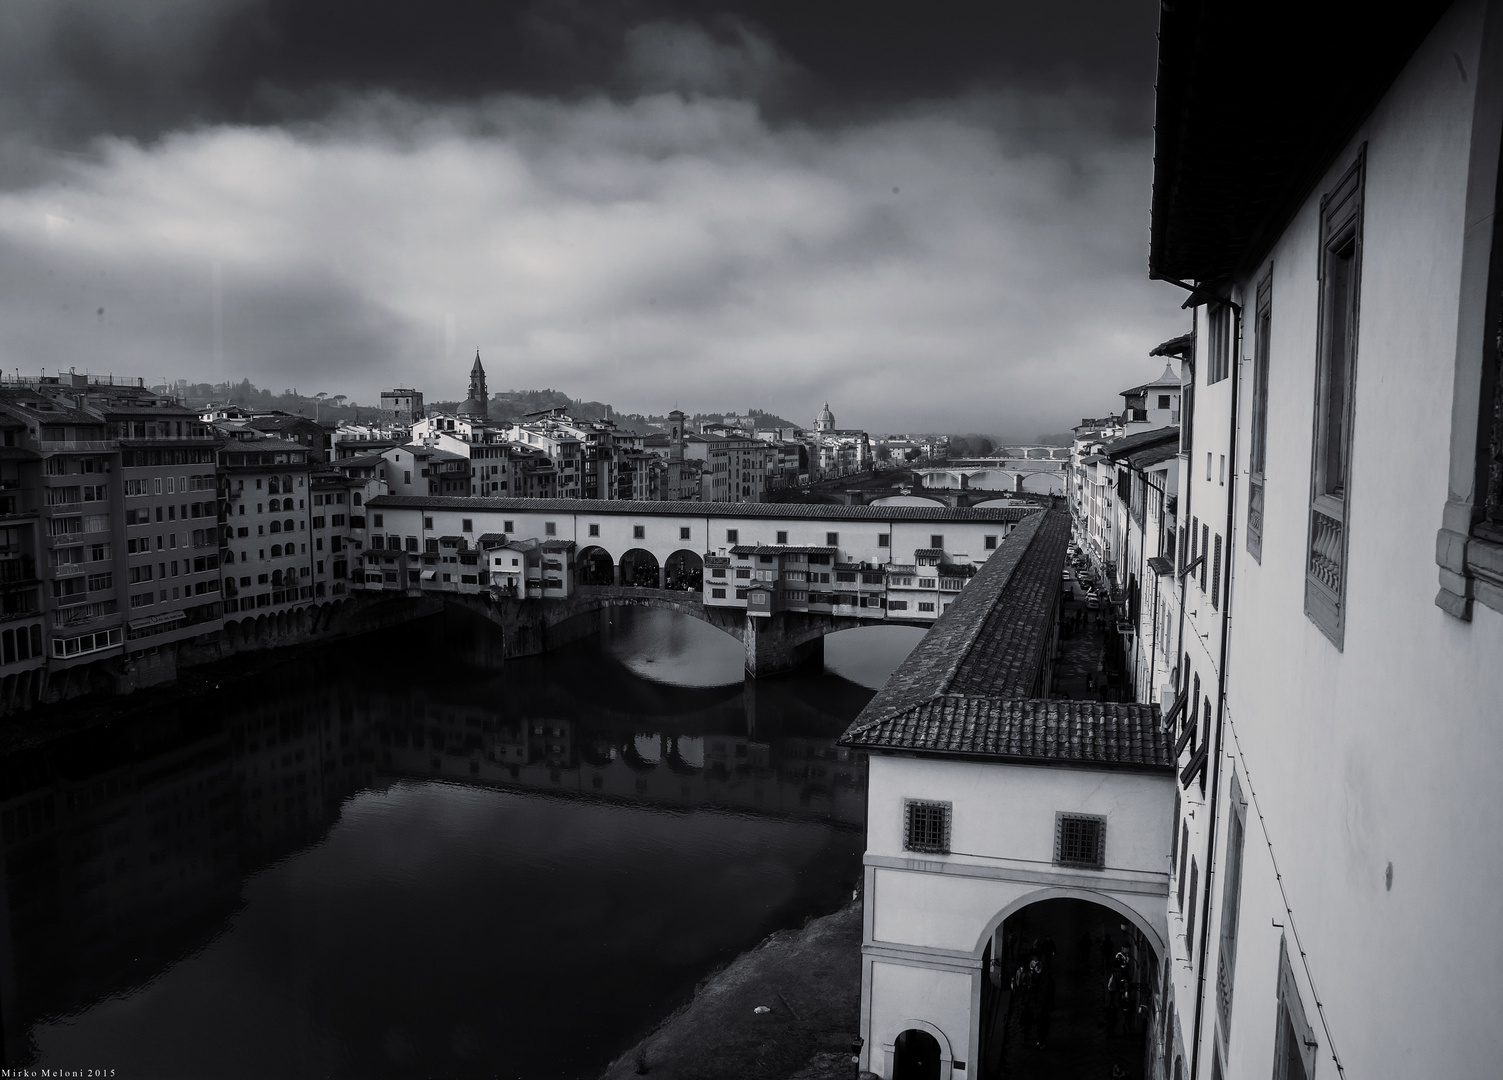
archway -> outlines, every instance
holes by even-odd
[[[703,591],[703,561],[700,555],[690,550],[680,549],[667,558],[664,568],[664,588],[691,591]]]
[[[911,1028],[900,1033],[894,1043],[892,1080],[941,1080],[941,1050],[938,1040],[925,1029]]]
[[[610,585],[614,583],[614,561],[610,554],[599,546],[588,546],[579,551],[576,557],[576,585]]]
[[[620,563],[620,584],[627,586],[659,588],[663,585],[658,559],[650,552],[637,547],[626,552],[622,557]]]
[[[981,953],[987,971],[982,984],[980,1023],[980,1077],[1006,1076],[1013,1080],[1114,1075],[1143,1080],[1147,1043],[1161,1009],[1157,934],[1142,924],[1141,917],[1113,898],[1100,895],[1099,902],[1076,895],[1053,895],[1017,906],[992,926]]]
[[[1032,472],[1023,475],[1019,485],[1019,490],[1030,493],[1043,494],[1063,494],[1063,479],[1058,473]]]

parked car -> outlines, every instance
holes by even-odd
[[[1101,602],[1099,596],[1094,593],[1088,593],[1086,599],[1086,606],[1088,610],[1098,610],[1101,606]]]

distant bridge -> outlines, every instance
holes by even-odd
[[[1064,477],[1069,463],[1067,459],[1043,458],[985,458],[953,461],[941,466],[921,468],[913,470],[923,487],[918,490],[946,489],[961,490],[976,488],[998,491],[1062,495],[1064,491]]]

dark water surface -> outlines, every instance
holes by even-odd
[[[0,1012],[8,1066],[115,1070],[116,1077],[590,1077],[690,994],[697,980],[768,933],[840,905],[860,876],[866,762],[832,744],[872,691],[827,670],[742,685],[740,645],[711,628],[670,614],[617,615],[605,631],[552,654],[489,669],[483,663],[494,644],[481,624],[434,621],[297,660],[203,698],[129,718],[0,761],[4,871],[0,902]],[[880,682],[918,637],[884,628],[830,638],[827,665],[871,686]]]

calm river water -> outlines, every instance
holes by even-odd
[[[0,898],[0,1009],[7,1066],[113,1070],[117,1078],[590,1077],[684,999],[708,972],[772,931],[839,906],[860,877],[866,762],[832,743],[919,636],[917,631],[879,627],[829,638],[826,671],[742,684],[740,645],[711,628],[676,615],[617,613],[601,633],[546,656],[488,669],[485,626],[462,621],[424,623],[296,660],[207,696],[0,759],[4,868]]]

